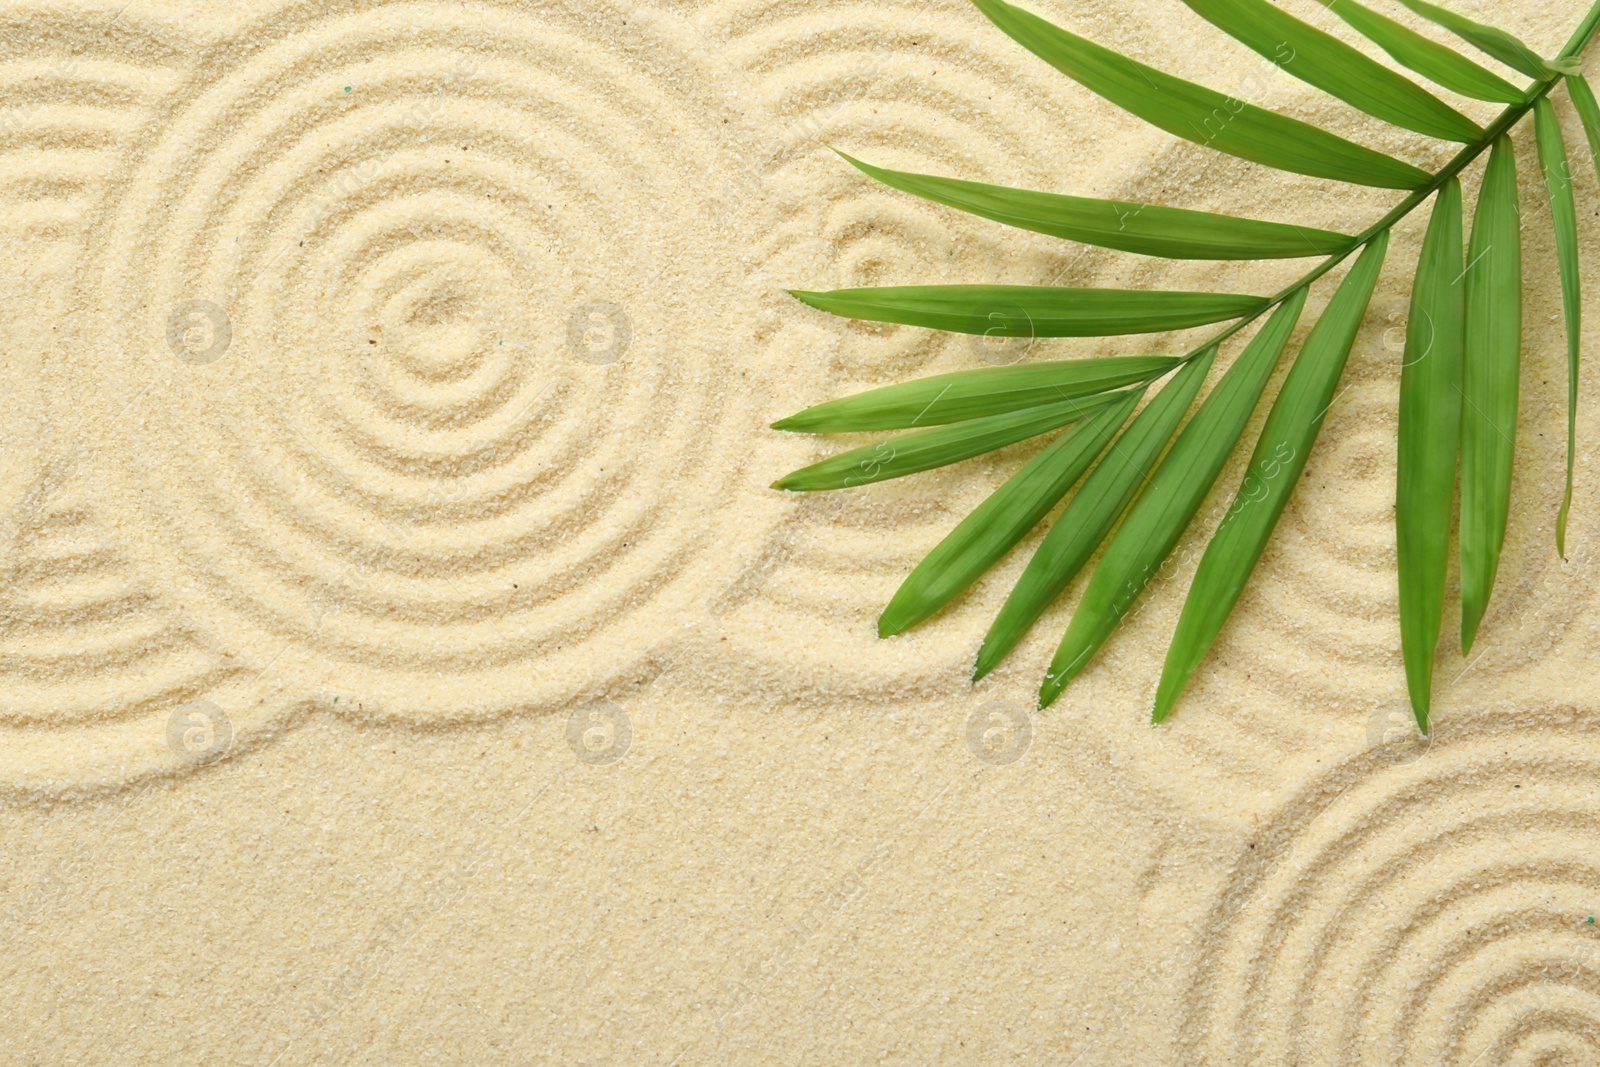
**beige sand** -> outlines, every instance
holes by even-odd
[[[870,185],[825,148],[962,177],[1361,229],[1395,197],[1287,177],[1183,144],[1118,113],[1009,43],[962,0],[629,0],[219,4],[12,0],[0,13],[0,417],[6,430],[0,644],[0,1063],[538,1063],[1585,1064],[1600,1062],[1600,738],[1596,724],[1596,420],[1586,413],[1569,561],[1554,556],[1566,382],[1552,239],[1535,190],[1524,197],[1528,339],[1516,511],[1495,600],[1472,662],[1444,656],[1432,746],[1381,743],[1404,713],[1393,574],[1392,483],[1398,352],[1420,219],[1404,225],[1308,474],[1232,623],[1169,726],[1146,725],[1161,655],[1224,488],[1133,620],[1050,714],[1025,715],[1072,598],[983,686],[966,683],[971,657],[1027,548],[931,625],[888,643],[873,637],[875,613],[915,563],[1027,450],[829,498],[788,499],[765,485],[830,446],[765,430],[770,419],[857,387],[1018,356],[922,331],[845,323],[799,307],[782,288],[962,280],[1269,290],[1303,265],[1165,264],[1024,236]],[[1449,150],[1359,119],[1212,32],[1176,1],[1038,3],[1034,8],[1131,54],[1434,166]],[[1553,53],[1582,12],[1556,0],[1456,1]],[[1577,183],[1589,276],[1600,279],[1600,198],[1588,173]],[[1037,343],[1032,358],[1168,347],[1129,340]],[[971,722],[992,726],[1011,762],[977,757]],[[1315,2],[1284,6],[1348,37]]]

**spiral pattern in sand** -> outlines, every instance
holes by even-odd
[[[1594,897],[1600,836],[1593,800],[1600,746],[1590,709],[1519,712],[1498,709],[1456,716],[1446,737],[1415,762],[1395,766],[1374,753],[1358,757],[1304,790],[1256,832],[1224,892],[1196,928],[1197,968],[1179,1038],[1182,1062],[1211,1064],[1412,1063],[1489,1067],[1513,1064],[1592,1062],[1600,1050],[1600,938]]]
[[[230,42],[205,54],[193,81],[163,114],[97,226],[86,281],[94,334],[60,371],[58,395],[91,394],[127,419],[76,419],[113,464],[97,488],[140,530],[139,559],[238,665],[356,696],[366,713],[438,718],[553,706],[639,670],[648,650],[614,623],[644,617],[664,635],[704,610],[703,593],[747,526],[716,521],[721,509],[778,509],[732,492],[758,424],[748,396],[760,373],[741,365],[738,266],[727,252],[740,206],[712,193],[731,154],[707,100],[686,108],[680,94],[709,83],[669,28],[625,7],[527,11],[519,4],[387,4],[294,6],[248,36],[255,50]],[[607,288],[618,279],[649,280],[625,308]]]

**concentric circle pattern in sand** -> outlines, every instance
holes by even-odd
[[[1220,1065],[1435,1064],[1453,1067],[1593,1063],[1600,1054],[1600,930],[1595,913],[1600,830],[1595,807],[1600,745],[1589,707],[1523,712],[1500,708],[1457,713],[1426,753],[1414,762],[1391,762],[1369,751],[1306,786],[1253,833],[1227,885],[1193,930],[1196,969],[1179,1034],[1183,1062]]]
[[[4,377],[8,481],[0,497],[0,718],[8,729],[0,787],[49,788],[113,780],[129,766],[129,745],[94,741],[118,733],[127,742],[176,704],[217,688],[229,674],[225,659],[204,645],[126,552],[125,534],[84,478],[94,458],[82,440],[72,440],[51,424],[38,369],[62,354],[70,322],[67,293],[73,265],[82,262],[87,224],[139,135],[167,96],[183,86],[188,47],[158,26],[44,6],[15,5],[0,13],[0,39],[28,47],[0,57],[0,232],[17,250],[0,279],[0,328],[9,346]]]
[[[666,636],[704,612],[704,590],[757,522],[718,523],[724,508],[747,517],[778,504],[733,491],[763,416],[749,401],[762,373],[742,358],[743,293],[732,245],[742,207],[718,194],[717,168],[734,158],[713,100],[684,101],[709,82],[673,28],[626,7],[408,3],[300,5],[203,54],[191,82],[169,102],[97,221],[83,282],[89,328],[56,373],[57,422],[80,426],[100,458],[95,489],[136,528],[139,562],[240,667],[334,689],[368,713],[440,718],[559,704],[643,668],[650,647],[617,623],[642,619]],[[618,303],[619,278],[645,297]]]

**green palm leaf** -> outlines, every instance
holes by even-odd
[[[1462,202],[1459,181],[1453,179],[1440,190],[1419,261],[1409,315],[1400,391],[1396,518],[1402,648],[1411,703],[1420,730],[1429,731],[1433,669],[1442,622],[1444,591],[1457,471],[1462,401],[1464,302]]]
[[[1208,651],[1244,589],[1304,469],[1365,314],[1387,252],[1388,234],[1385,230],[1368,244],[1313,330],[1288,373],[1256,445],[1242,485],[1201,560],[1166,658],[1153,713],[1155,723],[1166,719],[1193,672]]]
[[[1109,537],[1040,689],[1041,705],[1053,701],[1115,629],[1182,537],[1242,434],[1302,311],[1310,287],[1359,249],[1361,253],[1285,380],[1253,452],[1249,475],[1207,549],[1184,607],[1153,710],[1158,721],[1169,713],[1237,601],[1299,477],[1369,301],[1392,228],[1438,194],[1417,270],[1401,378],[1396,512],[1403,658],[1417,723],[1429,728],[1435,652],[1441,627],[1457,462],[1461,473],[1462,648],[1470,649],[1490,599],[1509,515],[1520,371],[1522,281],[1517,176],[1509,132],[1532,112],[1554,220],[1568,339],[1568,479],[1556,536],[1563,553],[1574,466],[1580,308],[1576,215],[1566,151],[1547,96],[1565,78],[1600,168],[1600,103],[1578,71],[1579,57],[1600,31],[1600,0],[1595,0],[1561,52],[1548,62],[1512,36],[1420,0],[1401,1],[1535,79],[1524,92],[1473,61],[1351,0],[1320,1],[1402,64],[1456,93],[1509,104],[1481,134],[1429,93],[1262,0],[1184,0],[1212,22],[1312,84],[1402,127],[1471,139],[1436,175],[1117,55],[1001,0],[973,0],[1004,32],[1096,93],[1180,137],[1284,170],[1411,191],[1359,236],[1186,210],[1018,190],[850,163],[895,188],[1013,226],[1128,252],[1172,258],[1292,258],[1314,248],[1327,257],[1274,296],[992,286],[906,287],[795,294],[816,307],[848,317],[1002,336],[1100,336],[1224,324],[1183,357],[1116,357],[941,375],[815,406],[776,425],[819,432],[926,427],[813,465],[777,483],[800,491],[857,485],[953,463],[1080,420],[966,519],[914,571],[880,618],[881,633],[896,633],[939,610],[1017,543],[1087,472],[986,634],[974,666],[975,682],[1001,663]],[[1183,429],[1178,429],[1224,341],[1274,311]],[[1460,176],[1486,152],[1489,158],[1463,267]],[[1107,448],[1150,382],[1175,368],[1173,377]]]
[[[797,491],[817,491],[853,487],[913,474],[975,457],[1067,425],[1122,399],[1122,394],[1113,393],[1098,397],[1071,400],[909,432],[840,454],[792,473],[774,483],[773,488]]]
[[[1490,597],[1507,526],[1518,409],[1522,318],[1520,222],[1515,157],[1509,137],[1502,137],[1495,143],[1486,171],[1473,224],[1466,278],[1466,323],[1462,454],[1461,557],[1463,614],[1461,639],[1463,654],[1471,648]]]
[[[1059,28],[1002,0],[973,0],[1001,30],[1059,70],[1116,105],[1174,135],[1267,166],[1314,176],[1384,188],[1413,189],[1427,185],[1430,176],[1419,168],[1303,123],[1234,99],[1134,61]]]
[[[1562,285],[1568,352],[1568,434],[1565,493],[1558,514],[1556,533],[1558,552],[1564,559],[1566,529],[1571,504],[1575,454],[1576,419],[1581,337],[1581,281],[1575,199],[1572,188],[1569,162],[1558,119],[1548,98],[1542,98],[1535,105],[1535,126],[1539,157],[1550,200]]]
[[[947,424],[1092,395],[1157,378],[1178,363],[1174,357],[1144,356],[1050,361],[954,372],[884,387],[817,405],[773,424],[777,430],[820,433],[875,431]]]
[[[1384,50],[1399,63],[1450,90],[1472,98],[1510,104],[1521,103],[1524,93],[1513,85],[1469,59],[1399,23],[1362,5],[1355,0],[1319,0],[1331,11]]]
[[[840,153],[846,160],[866,174],[891,187],[1008,225],[1065,239],[1145,255],[1181,259],[1241,260],[1327,255],[1350,250],[1355,238],[1319,229],[1153,205],[1093,199],[1024,190],[879,168]]]
[[[1580,75],[1569,75],[1566,79],[1570,96],[1577,110],[1586,135],[1592,159],[1596,166],[1597,177],[1600,177],[1600,106],[1588,82]],[[1569,349],[1569,438],[1568,483],[1558,524],[1558,550],[1564,557],[1564,540],[1566,519],[1570,510],[1573,448],[1575,441],[1575,402],[1577,386],[1578,360]],[[1569,338],[1577,334],[1577,329],[1569,323]]]
[[[1031,461],[956,527],[910,574],[879,618],[878,629],[881,638],[898,634],[930,617],[963,592],[1031,530],[1055,506],[1111,440],[1139,400],[1143,390],[1127,392],[1120,401],[1105,406],[1100,413],[1065,434]]]
[[[1264,0],[1183,0],[1196,13],[1291,74],[1377,118],[1434,137],[1467,143],[1478,140],[1484,132],[1477,124],[1415,84],[1334,37],[1307,24]]]
[[[1397,0],[1405,7],[1445,28],[1506,65],[1534,78],[1543,78],[1556,73],[1576,73],[1570,62],[1563,62],[1558,65],[1548,63],[1521,40],[1503,30],[1482,24],[1424,0]]]
[[[1011,337],[1095,337],[1176,330],[1259,314],[1268,301],[1256,296],[1192,292],[1120,290],[1045,286],[950,285],[859,288],[819,292],[792,291],[793,296],[812,307],[850,318],[923,327],[970,334]]]
[[[1040,707],[1048,706],[1086,665],[1156,573],[1193,518],[1244,429],[1299,317],[1304,295],[1281,307],[1240,355],[1184,429],[1115,534],[1080,601],[1041,688]]]
[[[974,681],[979,680],[1002,662],[1054,600],[1062,593],[1106,537],[1146,478],[1198,393],[1214,361],[1216,348],[1209,348],[1186,364],[1143,410],[1075,494],[1038,549],[986,635],[975,664]]]

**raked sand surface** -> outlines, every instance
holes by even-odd
[[[0,1064],[1284,1064],[1573,1065],[1600,1063],[1600,498],[1596,374],[1586,379],[1569,560],[1554,553],[1567,387],[1552,236],[1536,183],[1524,181],[1527,346],[1514,514],[1495,598],[1472,660],[1443,654],[1432,744],[1407,744],[1394,577],[1393,468],[1399,357],[1421,215],[1403,224],[1315,454],[1249,590],[1171,723],[1152,731],[1148,705],[1188,578],[1240,472],[1236,462],[1136,614],[1055,709],[1028,713],[1080,583],[997,674],[971,687],[974,649],[1037,537],[934,622],[891,642],[874,637],[875,615],[914,562],[1028,454],[1027,447],[902,481],[806,499],[766,487],[834,446],[765,426],[817,400],[921,374],[1011,360],[1169,350],[1189,338],[989,344],[834,319],[796,304],[782,289],[954,280],[1271,291],[1307,264],[1170,264],[1023,235],[872,185],[827,146],[893,167],[1360,231],[1398,196],[1282,175],[1179,142],[1116,111],[1013,45],[963,0],[416,0],[6,2],[0,21]],[[1144,60],[1434,167],[1450,149],[1362,119],[1211,30],[1177,0],[1035,0],[1036,11]],[[1553,54],[1583,13],[1573,2],[1456,0]],[[1575,116],[1559,101],[1575,161],[1586,269],[1600,280],[1600,202]],[[1346,27],[1310,0],[1284,6],[1348,39]],[[1585,350],[1600,351],[1600,316],[1591,297]]]

